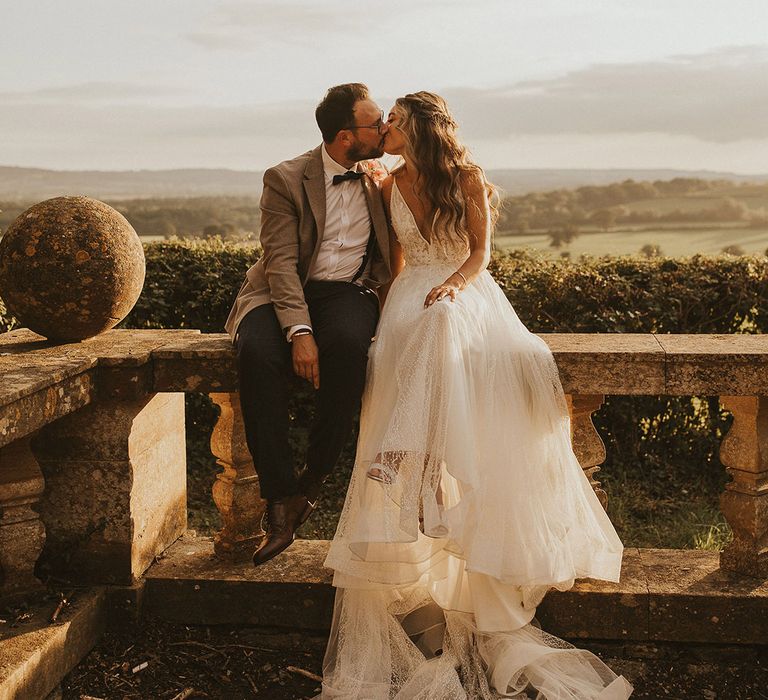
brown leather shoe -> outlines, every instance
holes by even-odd
[[[253,562],[256,566],[261,565],[286,549],[294,541],[296,529],[307,520],[314,507],[303,494],[296,494],[280,499],[268,501],[267,506],[267,522],[266,533],[253,555]]]

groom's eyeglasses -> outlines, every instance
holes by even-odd
[[[381,130],[384,123],[384,113],[383,111],[380,113],[380,117],[375,124],[366,126],[354,125],[345,128],[349,130],[358,129],[376,129],[378,134],[381,134]]]

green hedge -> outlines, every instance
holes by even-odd
[[[695,256],[683,259],[631,257],[595,258],[583,257],[577,262],[552,259],[530,250],[495,254],[490,269],[527,327],[534,332],[618,332],[707,333],[761,332],[768,328],[768,259],[760,256]],[[147,277],[141,298],[122,326],[129,327],[197,328],[204,332],[222,332],[224,320],[249,266],[258,258],[260,250],[214,241],[185,241],[145,245]]]
[[[530,249],[494,254],[490,269],[525,324],[534,332],[621,332],[704,333],[764,332],[768,324],[768,259],[761,256],[696,256],[678,259],[627,256],[592,258],[584,255],[577,261],[551,259]],[[144,328],[196,328],[204,332],[222,332],[226,315],[249,266],[259,257],[259,249],[213,240],[183,240],[145,245],[147,272],[142,295],[121,327]],[[17,324],[7,313],[0,298],[0,329],[7,330]]]
[[[632,257],[552,259],[530,250],[494,254],[490,269],[525,324],[533,332],[763,333],[768,326],[768,259],[758,256],[694,256],[682,259]],[[690,546],[691,528],[701,518],[709,529],[716,514],[716,497],[725,479],[717,454],[719,441],[731,418],[719,409],[716,397],[608,397],[594,420],[607,446],[607,460],[598,476],[609,491],[609,511],[627,545]],[[146,246],[147,274],[143,294],[121,327],[146,328],[197,328],[204,332],[223,332],[222,325],[247,269],[258,258],[258,250],[213,240],[153,243]],[[205,396],[193,396],[188,399],[189,460],[192,480],[202,479],[201,508],[211,503],[206,491],[216,470],[207,443],[216,413]],[[351,440],[326,494],[326,510],[308,523],[308,535],[331,536],[353,458],[353,444]],[[299,462],[306,443],[306,428],[313,408],[310,393],[299,381],[292,406],[294,449]],[[663,537],[655,534],[659,517],[684,517],[688,533],[678,542],[667,529]],[[0,328],[13,327],[14,320],[4,315],[0,301]],[[203,528],[213,523],[207,514],[196,523]],[[629,496],[616,499],[618,489]]]

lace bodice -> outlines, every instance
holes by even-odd
[[[446,245],[439,241],[427,242],[420,232],[413,215],[399,189],[395,178],[393,184],[390,206],[392,223],[396,235],[403,248],[406,264],[412,266],[439,265],[459,265],[465,261],[469,253],[468,246],[458,238],[455,246]]]

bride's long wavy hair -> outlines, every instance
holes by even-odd
[[[394,108],[400,120],[398,127],[404,135],[406,155],[415,165],[418,172],[417,184],[423,196],[429,201],[434,211],[431,234],[443,242],[456,241],[448,232],[455,231],[465,242],[469,242],[464,218],[465,202],[462,196],[461,179],[465,173],[478,174],[482,179],[487,193],[491,215],[492,229],[498,218],[498,198],[495,187],[488,181],[482,168],[473,162],[467,149],[460,141],[456,133],[458,127],[450,112],[446,101],[438,95],[427,91],[420,91],[397,98]]]

